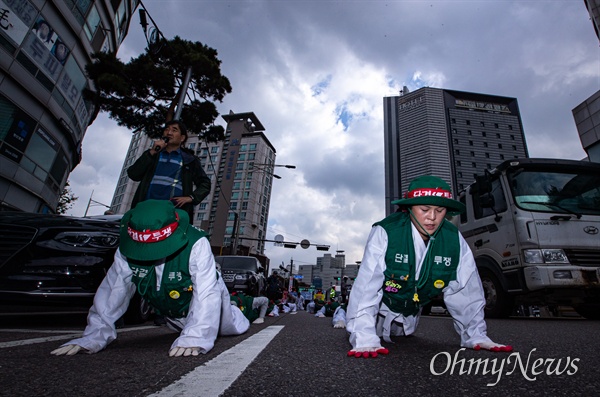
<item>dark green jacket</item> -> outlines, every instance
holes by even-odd
[[[211,182],[202,167],[199,159],[195,156],[181,149],[183,164],[183,168],[181,173],[183,196],[193,196],[193,202],[182,207],[189,215],[190,223],[193,223],[193,207],[198,204],[210,193],[211,187]],[[133,198],[131,208],[134,208],[140,202],[145,200],[151,182],[159,159],[159,154],[151,155],[150,150],[146,150],[127,170],[127,174],[131,180],[140,182]]]

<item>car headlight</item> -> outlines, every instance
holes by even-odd
[[[525,263],[534,264],[569,264],[568,258],[562,249],[530,249],[523,251],[524,255],[524,259]]]
[[[113,233],[97,232],[60,232],[55,238],[55,240],[63,244],[75,247],[111,248],[113,248],[117,246],[119,242],[119,236]]]

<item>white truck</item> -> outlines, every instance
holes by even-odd
[[[589,319],[600,319],[600,163],[570,160],[524,158],[508,160],[481,176],[477,176],[475,182],[459,193],[459,200],[467,206],[467,212],[453,220],[469,244],[473,252],[485,292],[487,317],[507,317],[517,304],[556,307],[563,305],[572,306],[579,315]]]

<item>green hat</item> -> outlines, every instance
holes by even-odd
[[[130,259],[144,261],[151,261],[167,257],[178,251],[188,243],[188,237],[189,217],[186,211],[175,208],[172,202],[165,200],[148,200],[138,203],[135,208],[125,213],[121,221],[120,230],[120,250],[123,255]]]
[[[426,175],[415,178],[409,185],[408,192],[406,192],[403,199],[392,201],[391,204],[396,204],[400,206],[405,207],[416,205],[432,205],[446,208],[451,214],[463,213],[466,208],[461,202],[453,199],[450,187],[447,183],[440,178]]]

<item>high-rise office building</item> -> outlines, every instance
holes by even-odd
[[[195,207],[193,223],[208,233],[215,254],[248,254],[257,256],[265,266],[269,263],[263,259],[273,179],[278,177],[274,172],[275,166],[276,151],[264,133],[265,128],[253,112],[239,113],[230,113],[221,117],[227,122],[224,142],[204,142],[196,136],[190,135],[186,144],[200,158],[205,171],[213,183],[211,193],[199,204]],[[152,140],[142,133],[136,133],[132,138],[110,208],[116,213],[123,213],[130,209],[133,196],[138,183],[130,180],[125,170],[152,144]]]
[[[529,157],[516,98],[425,87],[410,93],[405,86],[400,96],[384,97],[385,205],[387,216],[396,210],[391,201],[401,198],[411,180],[420,175],[435,175],[448,182],[456,194],[474,181],[474,176],[494,167],[506,159],[521,157]]]
[[[572,112],[576,125],[582,146],[586,153],[589,161],[600,162],[600,89],[572,110]],[[585,5],[588,10],[593,27],[597,37],[600,39],[600,0],[584,0]]]
[[[94,105],[83,97],[84,90],[93,88],[92,82],[86,77],[85,66],[92,62],[91,54],[99,51],[116,52],[127,33],[132,14],[138,4],[138,0],[55,1],[25,0],[0,0],[0,208],[33,212],[55,212],[59,198],[69,174],[81,160],[81,144],[91,119],[96,112]]]

